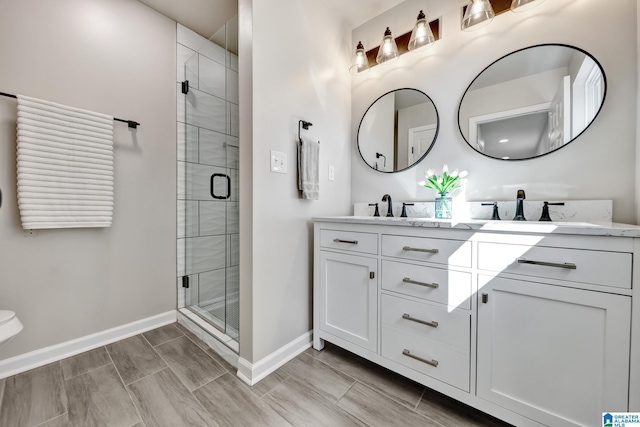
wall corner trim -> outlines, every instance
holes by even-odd
[[[14,375],[94,349],[141,333],[176,322],[177,318],[177,310],[166,312],[106,330],[40,349],[0,361],[0,379]]]
[[[237,376],[248,385],[252,386],[307,349],[311,347],[313,334],[312,331],[309,331],[273,352],[255,363],[252,363],[241,357],[238,362],[238,371]]]

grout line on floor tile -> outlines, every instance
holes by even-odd
[[[220,378],[224,375],[228,373],[229,372],[225,370],[227,369],[223,369],[224,371],[219,375],[202,385],[191,391],[192,394],[196,391],[203,387]],[[214,359],[214,363],[218,364],[216,363]]]
[[[357,381],[354,380],[354,381],[344,393],[339,397],[335,403],[336,407],[340,401],[353,387],[355,385]]]
[[[125,382],[124,381],[111,355],[108,350],[109,349],[106,349],[107,353],[122,384],[131,402],[136,410],[137,413],[139,418],[139,421],[142,421],[142,417],[140,412],[135,404],[135,402],[130,393]],[[133,424],[134,427],[137,423],[137,422]]]
[[[62,417],[66,415],[68,415],[68,411],[64,413],[54,417],[42,422],[34,426],[35,427],[43,426],[44,425],[57,419]]]
[[[185,337],[188,339],[188,338],[184,333],[180,336],[176,337],[169,340],[156,345],[157,346],[152,346],[153,348],[169,343],[182,338]],[[181,331],[180,331],[181,333],[183,332]]]
[[[155,374],[167,368],[168,366],[162,368],[143,376],[143,377],[139,378],[133,382],[129,384],[126,383],[122,377],[110,353],[107,347],[107,352],[115,368],[122,383],[125,387],[125,388],[129,385]],[[155,353],[157,356],[162,357],[154,350],[156,349],[151,346],[151,348]],[[166,365],[166,361],[162,359],[165,364]]]
[[[126,387],[126,384],[123,379],[110,353],[107,348],[106,350],[107,354],[112,363],[117,374],[120,379],[121,383]]]
[[[417,409],[424,396],[426,392],[426,388],[427,387],[423,386],[423,390],[422,393],[415,406],[413,409],[413,411],[417,412]]]
[[[64,377],[64,370],[62,366],[62,361],[69,360],[83,354],[84,352],[77,355],[71,356],[66,358],[59,361],[58,362],[63,373],[63,380],[66,381],[76,378],[94,371],[105,367],[111,364],[115,367],[110,357],[109,358],[110,362],[106,364],[92,368],[88,370],[67,378]],[[87,351],[88,352],[97,350],[102,347],[109,356],[106,346],[103,346]]]
[[[403,406],[409,410],[414,411],[407,403],[400,400],[391,394],[388,393],[380,389],[377,389],[371,386],[356,379],[357,380],[355,381],[364,386],[377,393],[382,395],[399,404]],[[418,401],[418,405],[419,403],[421,401]],[[423,392],[424,394],[424,389]]]
[[[260,396],[261,395],[258,395],[260,399],[261,399],[268,395],[276,388],[280,385],[292,378],[292,375],[287,375],[285,379],[281,381],[273,387],[267,392]],[[245,383],[248,387],[252,388],[254,386],[249,386],[249,385]]]
[[[158,374],[158,373],[168,369],[170,370],[169,366],[166,366],[166,367],[158,371],[153,374],[148,375],[142,378],[140,378],[136,380],[125,386],[127,388],[128,388],[132,385],[145,379],[152,375]]]
[[[150,342],[144,335],[144,333],[140,333],[139,335],[148,343],[151,348],[155,348],[154,347]]]

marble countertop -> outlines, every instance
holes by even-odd
[[[325,222],[355,224],[380,225],[432,228],[445,228],[494,232],[542,233],[547,234],[562,234],[621,237],[640,237],[640,226],[608,222],[559,222],[518,221],[464,220],[441,220],[430,218],[416,218],[357,216],[334,216],[330,217],[315,217],[311,219],[316,222]]]

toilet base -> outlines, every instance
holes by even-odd
[[[15,317],[4,324],[0,325],[0,346],[1,346],[10,340],[20,332],[22,331],[23,327],[22,323],[20,321],[17,317]]]

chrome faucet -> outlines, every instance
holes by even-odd
[[[392,202],[391,196],[389,194],[385,194],[382,198],[383,203],[384,202],[388,202],[388,210],[386,216],[389,217],[394,217],[393,213]]]
[[[524,207],[525,194],[524,190],[521,189],[517,191],[516,208],[515,216],[513,220],[516,221],[526,221],[526,219],[524,215]]]

